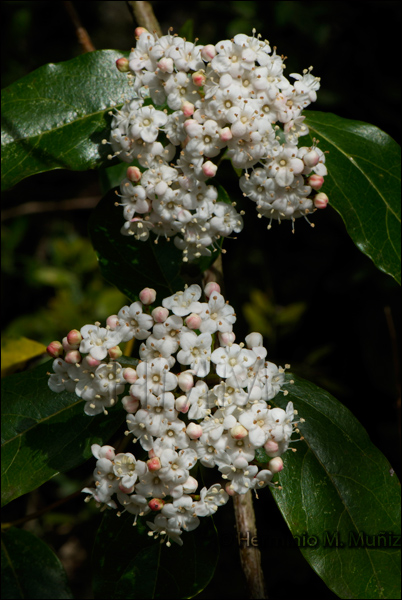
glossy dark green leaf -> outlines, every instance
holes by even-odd
[[[140,519],[133,528],[134,516],[126,512],[119,519],[114,511],[109,511],[105,515],[96,538],[93,555],[94,593],[96,598],[168,599],[193,598],[205,588],[213,576],[219,556],[219,548],[217,534],[211,517],[201,518],[199,527],[193,531],[182,533],[183,547],[172,541],[171,548],[147,535],[150,530],[146,524],[146,520],[153,521],[153,513]]]
[[[328,174],[322,189],[329,197],[330,204],[338,211],[345,223],[349,235],[362,252],[371,258],[376,266],[393,277],[400,283],[401,253],[401,155],[400,146],[386,133],[374,126],[363,122],[345,119],[330,113],[306,111],[306,124],[310,127],[311,136],[307,143],[312,143],[311,137],[318,139],[320,150],[329,151],[326,160]],[[301,138],[300,143],[304,145],[307,138]]]
[[[45,543],[29,532],[14,528],[2,532],[2,540],[1,595],[3,599],[36,599],[40,600],[51,599],[69,599],[73,597],[67,582],[67,577],[62,565],[57,557]]]
[[[288,387],[289,395],[278,402],[283,409],[288,401],[292,401],[299,417],[306,420],[298,426],[305,440],[292,444],[296,452],[288,450],[284,456],[285,469],[280,473],[281,490],[273,491],[274,497],[293,535],[299,537],[299,546],[305,558],[330,589],[343,599],[400,598],[400,537],[401,528],[400,513],[400,484],[388,461],[370,440],[366,432],[350,411],[328,393],[309,382],[295,377],[295,384]]]
[[[67,471],[79,465],[92,456],[91,451],[91,443],[105,443],[125,420],[125,411],[119,406],[110,409],[107,418],[102,414],[95,417],[88,417],[83,411],[85,402],[71,392],[53,393],[48,386],[47,372],[52,370],[52,361],[31,370],[2,379],[2,421],[1,425],[2,449],[1,479],[2,483],[2,505],[38,487],[58,473]]]
[[[78,170],[85,170],[107,164],[107,156],[110,152],[110,145],[102,145],[102,139],[109,137],[108,126],[110,119],[107,114],[113,106],[119,106],[133,95],[127,75],[118,71],[114,62],[125,53],[113,50],[101,50],[84,54],[63,63],[45,65],[9,86],[2,91],[2,190],[12,186],[22,179],[34,174],[58,168]]]
[[[115,192],[111,190],[99,203],[91,215],[89,230],[92,243],[97,253],[101,270],[106,280],[113,284],[131,300],[137,300],[139,292],[145,287],[151,287],[157,291],[159,303],[165,297],[183,289],[185,285],[200,281],[202,273],[218,258],[218,251],[212,253],[210,257],[204,257],[197,263],[184,264],[182,260],[182,253],[174,244],[172,240],[168,242],[164,237],[160,237],[156,245],[153,233],[146,242],[136,241],[133,236],[125,236],[120,233],[124,220],[121,207],[114,206],[117,199]],[[224,189],[220,188],[218,199],[224,198]]]

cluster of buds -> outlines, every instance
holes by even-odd
[[[156,519],[148,522],[151,535],[160,536],[170,545],[170,539],[182,545],[181,531],[190,531],[199,525],[199,517],[211,515],[233,495],[274,485],[271,480],[283,467],[281,456],[288,448],[293,430],[298,432],[293,405],[290,401],[285,411],[268,403],[280,392],[287,396],[285,370],[268,361],[261,334],[255,332],[248,335],[243,343],[236,343],[233,328],[236,318],[233,308],[226,302],[217,283],[211,282],[204,289],[205,301],[201,301],[202,290],[197,284],[164,299],[161,305],[155,305],[156,291],[146,287],[139,295],[140,299],[109,317],[105,328],[96,323],[71,331],[62,343],[52,342],[47,350],[54,359],[53,372],[49,378],[49,387],[56,392],[69,390],[85,401],[84,410],[88,416],[105,413],[122,398],[122,405],[127,413],[127,432],[148,454],[148,461],[137,460],[132,453],[118,453],[110,446],[92,445],[92,451],[97,460],[94,473],[95,487],[83,490],[100,505],[117,508],[114,495],[122,506],[136,516],[157,513]],[[198,491],[198,481],[191,473],[197,462],[207,468],[217,468],[222,482]],[[133,339],[140,340],[138,365],[125,367],[119,344]],[[265,463],[261,465],[258,450],[264,448]]]
[[[299,138],[310,133],[301,111],[316,99],[321,79],[312,75],[312,67],[299,74],[291,74],[294,84],[284,77],[284,59],[258,36],[236,35],[233,40],[223,40],[214,45],[198,45],[172,34],[160,37],[138,27],[136,45],[128,59],[119,59],[116,66],[133,78],[133,98],[113,114],[110,142],[116,156],[130,165],[119,189],[125,220],[121,233],[146,241],[152,232],[158,237],[174,238],[175,245],[183,251],[183,260],[191,261],[211,253],[219,239],[241,231],[243,227],[242,211],[238,212],[235,203],[226,203],[218,199],[217,187],[206,182],[216,175],[219,163],[223,155],[231,160],[234,167],[245,171],[239,182],[243,194],[254,202],[259,216],[269,218],[269,229],[273,220],[291,220],[293,230],[295,220],[327,205],[328,197],[320,191],[326,174],[325,155],[316,145],[298,147]]]

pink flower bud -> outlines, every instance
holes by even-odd
[[[49,355],[54,358],[60,357],[64,354],[64,350],[62,344],[58,341],[52,341],[48,346],[46,350]]]
[[[195,135],[199,132],[200,126],[200,124],[194,119],[189,119],[185,121],[183,125],[186,131],[190,137]]]
[[[159,457],[155,456],[156,457],[151,458],[147,461],[148,469],[151,471],[156,471],[160,469],[161,467],[161,463]]]
[[[148,504],[149,508],[153,511],[160,511],[163,507],[165,503],[162,499],[156,498],[154,498],[148,502]]]
[[[327,205],[329,200],[328,196],[324,193],[320,192],[315,196],[314,201],[314,206],[319,209],[325,209]]]
[[[225,489],[226,493],[230,496],[235,496],[236,494],[235,490],[233,489],[232,484],[228,482],[229,483],[226,483]]]
[[[127,168],[126,176],[128,180],[132,182],[137,182],[141,180],[142,174],[141,170],[137,167],[135,166],[131,166]]]
[[[126,381],[131,384],[135,383],[138,377],[135,369],[131,368],[132,367],[128,367],[123,370],[123,376]]]
[[[202,69],[198,71],[193,73],[192,75],[192,79],[195,86],[200,87],[204,85],[206,80],[205,73]]]
[[[309,152],[306,153],[303,157],[303,161],[307,167],[313,168],[317,165],[320,159],[320,157],[318,153],[314,149]]]
[[[111,330],[115,330],[116,328],[119,324],[119,320],[117,315],[112,315],[107,318],[106,323],[107,327]]]
[[[219,341],[221,345],[229,345],[233,344],[236,338],[234,332],[229,332],[223,333],[219,332],[218,335]]]
[[[194,330],[199,328],[202,322],[201,316],[195,313],[191,313],[185,320],[187,327]]]
[[[307,180],[307,184],[311,186],[315,191],[318,191],[322,186],[324,182],[324,177],[316,174],[312,174]]]
[[[120,483],[118,487],[121,492],[127,494],[132,494],[134,490],[134,485],[129,488],[124,487],[121,483]]]
[[[186,395],[182,395],[175,400],[175,407],[177,411],[183,413],[183,414],[187,413],[190,407],[190,404],[188,399]]]
[[[230,430],[231,436],[235,439],[239,440],[242,439],[248,435],[248,431],[245,427],[240,424],[237,424]]]
[[[70,331],[67,335],[67,340],[70,345],[72,346],[76,345],[77,347],[83,339],[81,333],[77,330],[75,329]]]
[[[115,360],[121,357],[123,353],[119,346],[116,346],[109,349],[108,350],[108,355],[109,355],[111,359]]]
[[[160,323],[161,323],[165,322],[169,315],[169,310],[165,308],[160,306],[161,307],[156,307],[152,312],[151,314],[155,322]]]
[[[195,108],[193,103],[192,105],[192,103],[188,101],[184,101],[182,104],[181,108],[183,113],[186,117],[191,117],[194,113]]]
[[[246,336],[245,340],[248,348],[258,347],[263,346],[263,337],[260,333],[256,332],[253,332]]]
[[[150,288],[144,288],[139,294],[139,298],[143,305],[149,305],[151,304],[155,301],[156,297],[156,292],[154,289]]]
[[[218,168],[216,164],[215,164],[211,161],[205,161],[202,166],[202,170],[205,176],[209,178],[215,176]]]
[[[119,71],[124,73],[129,71],[129,62],[127,58],[123,57],[122,57],[116,60],[116,66]]]
[[[134,414],[138,409],[140,405],[140,403],[139,399],[136,399],[129,395],[122,398],[122,402],[123,406],[127,413],[132,414]]]
[[[224,142],[226,142],[232,139],[233,135],[230,128],[228,127],[224,127],[226,128],[221,129],[219,133],[220,139]]]
[[[220,293],[221,291],[220,285],[216,282],[212,281],[208,283],[207,283],[205,287],[204,288],[204,293],[207,298],[209,298],[213,292],[215,292]]]
[[[100,365],[101,363],[102,362],[94,358],[90,355],[87,355],[86,360],[87,364],[91,367],[96,367]]]
[[[279,447],[278,443],[273,440],[269,440],[264,444],[264,448],[268,456],[273,457],[277,455],[279,448]]]
[[[187,427],[186,430],[187,435],[193,440],[199,439],[202,435],[203,434],[203,430],[201,426],[193,422],[190,422]]]
[[[181,390],[185,392],[189,391],[194,385],[194,381],[193,376],[189,371],[184,371],[178,375],[178,384]],[[186,396],[183,397],[187,400]]]
[[[62,341],[62,345],[66,353],[73,350],[77,350],[79,348],[79,344],[70,344],[68,341],[67,336],[65,336]]]
[[[215,56],[216,54],[216,50],[214,46],[210,44],[204,46],[201,51],[201,56],[204,61],[208,62],[212,60]]]
[[[101,447],[100,447],[98,455],[99,459],[104,458],[109,459],[107,460],[113,461],[115,458],[115,450],[112,446],[106,445]]]
[[[136,28],[134,32],[135,33],[135,37],[139,37],[144,33],[148,33],[148,30],[145,28],[140,26]]]
[[[173,59],[167,57],[163,57],[157,64],[157,66],[160,70],[161,71],[165,73],[172,73],[174,69],[174,64]]]
[[[284,467],[282,458],[279,456],[273,458],[269,461],[268,466],[269,470],[273,473],[278,473],[283,470],[283,466]]]
[[[65,361],[70,364],[75,364],[80,362],[82,357],[81,356],[80,352],[77,350],[72,350],[67,352],[64,358]]]

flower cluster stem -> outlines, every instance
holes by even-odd
[[[127,3],[129,6],[136,22],[139,26],[143,27],[152,33],[156,32],[160,37],[162,34],[159,24],[154,14],[152,6],[150,2],[144,1],[128,1]]]

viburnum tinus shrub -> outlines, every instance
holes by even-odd
[[[233,499],[269,487],[294,538],[299,540],[303,554],[332,591],[342,597],[392,598],[398,585],[395,569],[399,520],[398,483],[389,464],[351,413],[326,391],[270,361],[261,333],[252,332],[242,341],[235,337],[236,308],[226,300],[218,283],[210,280],[210,268],[222,250],[223,239],[242,232],[243,214],[219,183],[221,160],[230,161],[244,199],[271,228],[274,222],[307,220],[330,202],[339,211],[354,242],[384,271],[398,280],[398,212],[396,172],[399,157],[397,144],[377,127],[324,113],[303,111],[316,100],[321,81],[310,68],[286,78],[284,60],[261,35],[240,33],[233,38],[201,46],[171,33],[161,36],[138,27],[135,46],[127,56],[115,51],[97,51],[61,64],[45,66],[4,90],[4,188],[34,173],[61,167],[73,169],[100,168],[109,189],[91,218],[90,233],[104,276],[128,296],[128,303],[102,323],[79,324],[60,341],[51,342],[47,349],[53,362],[4,380],[3,500],[5,504],[41,486],[55,475],[95,458],[92,482],[84,482],[82,491],[106,513],[94,542],[93,564],[95,597],[171,597],[166,589],[174,578],[178,597],[192,597],[205,587],[215,572],[219,545],[211,516]],[[12,527],[5,532],[9,573],[33,588],[38,585],[18,552],[20,543],[38,572],[47,560],[55,580],[65,575],[52,550],[32,534]],[[4,597],[14,597],[9,577]],[[14,168],[23,159],[24,170]]]

